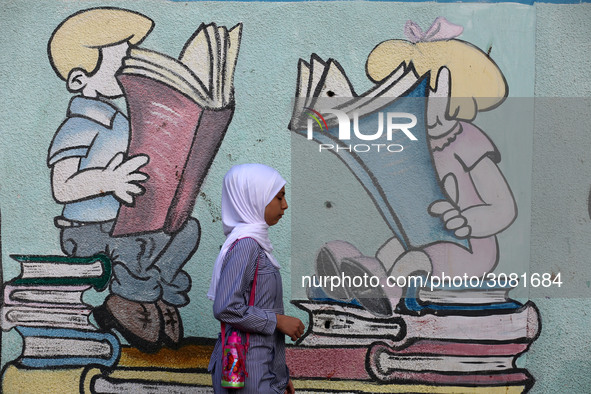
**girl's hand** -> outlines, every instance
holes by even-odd
[[[288,382],[288,384],[285,391],[285,394],[295,394],[295,391],[292,380],[290,379]]]
[[[281,332],[288,336],[295,341],[303,335],[305,328],[304,324],[302,323],[300,319],[286,315],[276,314],[277,320],[277,329]]]

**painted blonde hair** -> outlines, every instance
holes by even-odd
[[[463,120],[473,120],[478,112],[493,109],[502,103],[507,96],[508,90],[507,82],[499,68],[487,54],[471,44],[457,39],[438,41],[413,43],[403,40],[388,40],[377,45],[369,55],[366,65],[367,76],[377,83],[388,76],[402,63],[408,66],[412,63],[420,76],[430,72],[430,87],[435,90],[438,71],[443,65],[449,69],[451,77],[451,94],[448,112],[448,117]]]
[[[72,15],[62,22],[54,31],[48,43],[48,54],[51,65],[58,76],[63,80],[67,80],[69,73],[74,69],[79,68],[90,74],[98,67],[101,55],[100,49],[107,46],[128,42],[132,45],[137,45],[147,36],[152,29],[154,24],[152,20],[141,14],[131,11],[122,9],[105,7],[85,10]]]

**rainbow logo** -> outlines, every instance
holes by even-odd
[[[318,112],[309,107],[305,107],[306,111],[307,110],[311,112],[307,114],[314,119],[319,126],[322,132],[324,130],[322,124],[323,123],[327,131],[328,127],[326,122],[323,116]],[[321,121],[323,122],[321,124],[320,120]]]

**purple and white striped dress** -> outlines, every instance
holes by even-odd
[[[238,240],[226,254],[216,292],[213,308],[214,315],[217,319],[226,323],[226,342],[232,330],[240,330],[242,338],[242,343],[246,343],[246,332],[250,332],[250,346],[247,353],[246,368],[248,374],[244,388],[238,392],[255,394],[278,393],[283,394],[288,383],[289,373],[285,359],[285,335],[276,329],[276,313],[284,314],[282,282],[279,269],[272,265],[261,246],[253,238],[243,238]],[[221,335],[219,335],[211,357],[208,369],[211,373],[214,393],[226,393],[231,392],[221,387],[222,352]],[[254,306],[249,306],[248,302],[258,259],[259,265]]]

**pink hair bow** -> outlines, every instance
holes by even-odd
[[[450,22],[443,17],[437,17],[429,29],[425,32],[414,22],[409,20],[405,23],[404,32],[410,42],[414,43],[421,42],[428,42],[448,40],[459,36],[463,31],[463,27]]]

